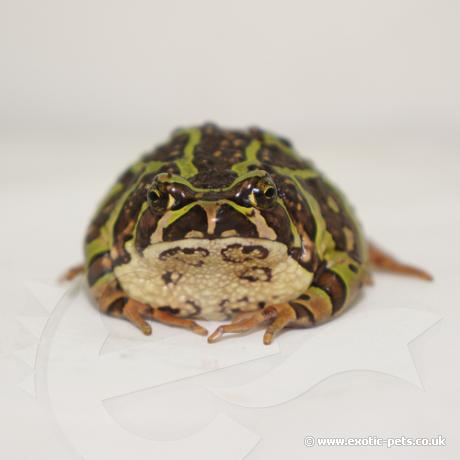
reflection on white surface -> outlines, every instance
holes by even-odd
[[[293,353],[279,365],[263,376],[247,384],[235,387],[208,388],[218,396],[229,402],[246,407],[268,407],[286,402],[299,396],[312,387],[331,376],[343,372],[355,370],[367,370],[385,373],[404,379],[422,388],[422,386],[407,345],[418,336],[438,321],[440,317],[427,312],[416,310],[393,308],[361,313],[355,311],[317,329],[309,331],[309,335],[299,349]]]
[[[16,352],[16,357],[37,369],[21,383],[22,389],[33,394],[35,383],[40,390],[37,396],[48,404],[67,441],[87,460],[100,459],[100,452],[115,460],[131,455],[140,460],[159,455],[163,458],[180,458],[191,454],[212,459],[218,450],[220,459],[242,459],[260,440],[259,435],[240,424],[222,412],[197,428],[192,435],[170,441],[157,441],[138,436],[122,427],[106,410],[103,401],[139,391],[280,353],[277,342],[268,347],[263,345],[259,334],[252,334],[210,345],[202,338],[180,329],[168,328],[168,332],[157,340],[131,342],[111,336],[111,352],[102,353],[108,342],[108,335],[100,314],[90,306],[81,288],[77,286],[59,302],[63,295],[61,288],[36,283],[28,288],[52,316],[22,317],[21,321],[39,339],[40,343]],[[297,397],[330,376],[353,370],[368,370],[390,374],[422,386],[406,345],[439,320],[438,316],[419,310],[393,308],[364,312],[353,310],[338,319],[319,328],[309,330],[298,349],[266,373],[248,383],[239,386],[225,387],[223,381],[205,386],[216,395],[233,404],[246,407],[268,407],[281,404]],[[207,444],[205,453],[200,447]]]
[[[136,347],[100,355],[107,338],[107,331],[102,323],[100,314],[88,305],[87,299],[80,288],[75,296],[66,296],[53,313],[59,316],[57,321],[48,321],[43,317],[36,317],[44,327],[48,323],[47,328],[40,331],[34,326],[31,331],[42,340],[39,352],[45,356],[32,358],[28,349],[16,354],[18,358],[24,357],[30,363],[36,362],[35,379],[39,386],[44,382],[47,392],[46,399],[66,439],[86,460],[99,459],[101,451],[106,456],[115,460],[134,455],[136,459],[151,459],[152,455],[164,458],[182,458],[189,455],[215,459],[215,452],[225,445],[225,450],[219,453],[219,458],[228,459],[242,458],[259,442],[259,436],[222,413],[203,426],[199,426],[193,435],[170,442],[160,442],[139,437],[122,428],[107,412],[102,403],[105,399],[160,385],[275,354],[279,351],[278,347],[265,347],[258,336],[253,336],[238,344],[224,343],[219,346],[210,346],[205,340],[187,331],[172,329],[173,335],[160,341],[142,342]],[[37,285],[30,288],[37,291],[35,297],[46,303],[45,310],[52,311],[52,302],[61,297],[53,295],[53,288]],[[29,376],[22,384],[23,388],[31,392],[32,381]],[[237,441],[227,445],[228,435]],[[208,449],[201,449],[206,444]]]

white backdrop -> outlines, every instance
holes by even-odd
[[[458,415],[460,410],[458,358],[459,290],[458,277],[460,129],[459,3],[453,0],[323,1],[114,1],[0,0],[0,208],[2,217],[0,247],[0,455],[9,459],[82,459],[105,458],[102,445],[77,445],[96,413],[83,411],[91,398],[76,384],[69,395],[57,385],[62,368],[78,376],[83,355],[107,328],[111,339],[103,347],[116,352],[109,370],[115,374],[126,365],[139,366],[146,354],[124,352],[139,345],[157,347],[173,333],[154,323],[154,336],[146,344],[127,324],[94,315],[95,334],[84,297],[58,304],[53,279],[67,267],[81,260],[83,232],[98,200],[120,171],[141,153],[164,139],[174,127],[212,120],[225,126],[259,125],[284,135],[347,193],[369,236],[405,260],[419,264],[436,275],[432,284],[380,274],[355,308],[334,323],[340,333],[357,317],[356,332],[369,341],[360,314],[385,315],[385,309],[404,308],[414,313],[407,326],[410,355],[389,354],[385,365],[331,369],[324,377],[308,358],[297,370],[286,370],[286,380],[265,397],[274,398],[286,385],[285,400],[296,382],[305,391],[286,402],[257,409],[239,406],[211,394],[206,388],[255,382],[291,357],[314,332],[294,330],[280,336],[271,352],[257,347],[262,333],[229,340],[211,350],[179,334],[209,373],[202,377],[183,377],[176,383],[156,387],[146,370],[157,373],[158,360],[132,372],[131,392],[117,387],[103,405],[110,423],[99,422],[100,439],[125,433],[147,440],[176,440],[197,433],[207,433],[208,443],[202,448],[206,459],[220,449],[230,458],[292,458],[399,458],[459,458]],[[308,448],[303,445],[305,436],[440,436],[447,437],[448,448]],[[224,414],[232,419],[224,446],[212,429],[211,419]],[[86,332],[74,350],[64,334],[67,326],[73,339]],[[48,351],[50,329],[63,335]],[[70,318],[78,323],[87,316],[88,323],[75,334]],[[425,314],[442,320],[415,339],[430,323]],[[166,458],[160,447],[152,445],[152,456]],[[76,401],[82,412],[72,416],[70,405]],[[390,328],[384,341],[400,336]],[[313,348],[319,360],[327,358]]]
[[[233,125],[255,123],[280,129],[327,127],[328,133],[335,127],[352,127],[450,125],[458,120],[460,67],[458,53],[460,5],[454,0],[322,1],[236,1],[228,2],[206,0],[184,1],[36,1],[1,1],[0,28],[2,47],[1,66],[2,127],[12,129],[113,129],[125,131],[164,127],[210,119]]]

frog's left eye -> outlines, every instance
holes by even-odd
[[[275,185],[271,178],[265,177],[258,182],[254,187],[249,197],[250,201],[252,205],[261,208],[267,208],[272,206],[276,202],[277,196],[277,190]]]
[[[276,195],[276,188],[273,186],[267,186],[263,192],[266,199],[271,199],[275,197]]]

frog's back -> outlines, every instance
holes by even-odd
[[[220,190],[230,185],[240,176],[253,170],[260,169],[267,171],[276,183],[279,193],[305,245],[310,246],[311,258],[300,262],[313,273],[324,259],[327,252],[333,250],[345,252],[360,265],[366,258],[365,243],[355,216],[342,194],[317,171],[311,162],[298,155],[289,141],[257,128],[242,130],[223,129],[213,124],[206,124],[196,128],[175,130],[168,141],[153,149],[121,175],[100,206],[89,227],[86,240],[87,244],[97,240],[105,230],[110,234],[111,246],[123,245],[125,232],[135,223],[145,198],[144,190],[157,173],[166,172],[182,176],[198,189]]]
[[[316,169],[312,163],[299,155],[288,140],[258,128],[250,128],[246,130],[234,130],[224,129],[212,124],[207,124],[192,130],[177,130],[173,135],[171,140],[143,157],[143,161],[166,161],[175,166],[175,172],[182,175],[198,188],[220,189],[228,186],[241,175],[253,170],[260,169],[267,171],[275,181],[280,195],[295,225],[299,226],[299,232],[316,250],[307,268],[314,271],[327,250],[334,250],[346,252],[359,264],[364,263],[366,259],[366,245],[357,219],[343,194],[335,187]]]

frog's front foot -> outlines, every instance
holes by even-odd
[[[193,320],[179,317],[168,313],[157,308],[153,309],[151,317],[155,320],[171,326],[180,327],[191,331],[197,334],[204,336],[208,336],[208,331],[203,327]]]
[[[132,298],[127,297],[123,290],[106,288],[99,300],[101,310],[115,316],[122,317],[128,320],[142,331],[146,335],[152,334],[152,328],[146,320],[154,320],[168,325],[187,329],[197,334],[206,336],[208,331],[192,319],[181,318],[159,308],[154,307],[138,301]]]
[[[258,326],[267,321],[272,320],[265,332],[263,339],[264,344],[268,345],[272,343],[274,335],[283,329],[287,325],[296,320],[296,314],[294,309],[287,303],[272,305],[263,308],[262,310],[240,316],[237,320],[229,324],[219,326],[208,338],[208,343],[215,343],[224,333],[239,333],[257,329]]]

